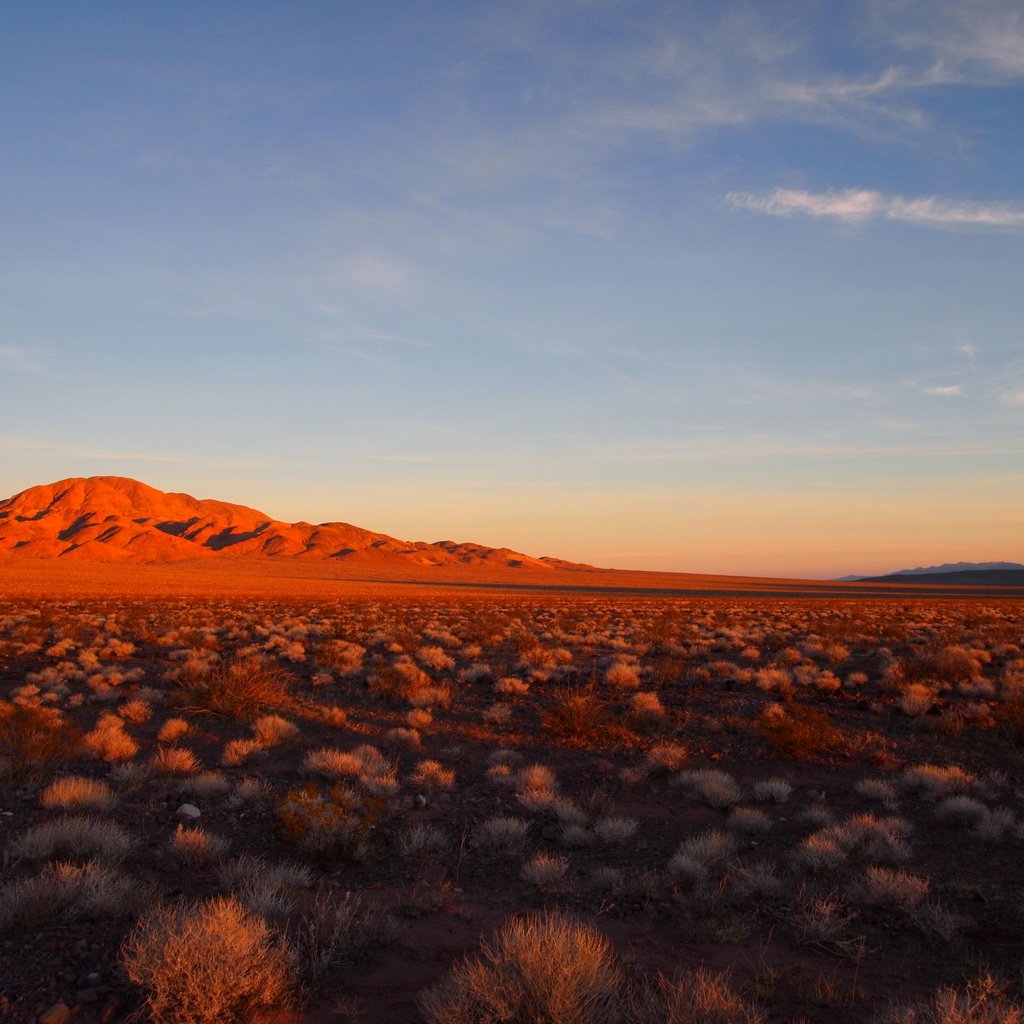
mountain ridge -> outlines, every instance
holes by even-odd
[[[164,492],[132,478],[113,476],[74,477],[31,487],[0,502],[0,557],[131,563],[159,563],[199,559],[252,557],[347,560],[428,566],[484,566],[494,568],[587,569],[591,567],[547,556],[538,558],[503,548],[449,540],[434,542],[406,541],[344,522],[311,523],[277,521],[259,510],[216,499],[197,499],[181,492]]]

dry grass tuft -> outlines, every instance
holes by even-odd
[[[40,802],[43,807],[70,810],[110,811],[116,806],[117,798],[105,782],[79,776],[66,776],[55,780],[40,793]]]

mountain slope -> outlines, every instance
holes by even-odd
[[[448,541],[434,543],[408,542],[341,522],[316,524],[277,522],[258,510],[217,500],[198,500],[186,494],[166,493],[129,478],[104,476],[68,479],[28,489],[0,503],[0,556],[103,562],[152,563],[215,558],[263,557],[343,560],[402,565],[549,569],[585,567],[551,558],[535,558],[506,549]]]

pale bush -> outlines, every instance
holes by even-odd
[[[723,771],[715,769],[700,769],[700,770],[681,772],[674,777],[674,782],[688,787],[696,798],[709,806],[719,809],[725,809],[739,802],[742,798],[742,791],[732,776]]]
[[[10,846],[16,856],[35,861],[64,857],[76,860],[94,858],[113,863],[124,859],[134,846],[134,841],[122,827],[114,822],[97,820],[82,816],[69,816],[40,824],[29,829],[16,838]]]
[[[976,780],[974,775],[957,766],[941,766],[923,764],[909,767],[901,774],[900,785],[909,792],[920,794],[932,799],[937,799],[966,792]]]
[[[856,793],[868,799],[877,801],[889,809],[894,809],[897,803],[897,792],[895,787],[888,781],[881,779],[864,779],[857,782],[854,787]]]
[[[217,771],[210,771],[198,774],[185,779],[182,784],[183,791],[200,797],[216,797],[226,795],[231,789],[231,782],[224,773]]]
[[[701,834],[690,837],[681,843],[669,862],[668,869],[671,875],[693,882],[699,882],[706,878],[712,868],[723,866],[736,849],[736,841],[732,836],[717,830],[709,830]]]
[[[131,917],[141,909],[151,896],[148,888],[130,877],[115,872],[102,864],[89,862],[81,866],[64,862],[46,864],[39,875],[7,882],[0,887],[0,933],[16,928],[36,928],[57,920],[86,918],[108,921]]]
[[[97,811],[109,811],[117,804],[116,797],[107,785],[101,781],[78,776],[65,776],[54,781],[40,793],[40,803],[47,808],[57,808],[65,810],[79,809]]]
[[[766,1019],[765,1015],[735,992],[729,982],[729,973],[716,973],[702,967],[671,978],[660,976],[656,985],[646,984],[639,986],[632,995],[628,1012],[625,1018],[628,1024],[762,1024]]]
[[[787,801],[792,794],[793,788],[789,782],[780,778],[769,778],[754,783],[752,790],[752,795],[755,800],[762,802],[772,802],[781,804]]]
[[[472,834],[472,841],[475,846],[487,852],[511,855],[522,849],[530,828],[530,823],[522,819],[506,816],[496,816],[486,820],[476,827]]]
[[[570,863],[567,858],[542,852],[538,852],[523,865],[520,876],[528,883],[542,889],[552,889],[560,887],[564,881]]]
[[[295,958],[289,946],[272,932],[266,922],[233,898],[216,897],[196,905],[178,904],[159,908],[144,916],[122,946],[121,955],[129,980],[145,989],[149,1018],[157,1024],[221,1024],[250,1019],[257,1010],[288,1004],[295,982]]]
[[[594,833],[601,841],[611,844],[618,844],[625,843],[635,835],[637,828],[637,820],[623,816],[608,816],[597,821],[594,826]]]
[[[613,1024],[620,1019],[619,1011],[621,976],[608,941],[590,925],[577,923],[557,912],[511,919],[490,941],[483,941],[479,954],[456,965],[446,981],[425,992],[419,1003],[428,1024],[480,1024],[485,1021],[560,1022],[579,1024]]]
[[[910,910],[919,904],[928,893],[930,885],[927,880],[903,871],[873,866],[868,868],[863,876],[852,884],[850,888],[851,897],[871,905],[890,907],[905,910]]]
[[[973,797],[965,795],[958,795],[943,799],[935,806],[935,814],[939,821],[950,826],[959,827],[977,826],[984,822],[989,816],[989,811],[985,804]]]
[[[442,831],[432,825],[418,824],[405,829],[399,834],[398,841],[399,849],[402,855],[408,857],[418,857],[441,853],[447,848],[448,842],[447,838]]]
[[[755,835],[771,829],[772,824],[771,819],[764,812],[757,809],[735,807],[731,811],[726,821],[728,831],[743,835]]]

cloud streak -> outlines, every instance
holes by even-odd
[[[767,193],[731,192],[726,197],[726,202],[732,207],[779,217],[800,216],[858,224],[874,220],[886,220],[939,229],[961,229],[1024,230],[1024,205],[1013,203],[991,203],[949,199],[933,196],[911,198],[886,194],[870,189],[852,188],[822,192],[778,188]]]
[[[0,366],[10,370],[44,376],[51,376],[50,372],[43,366],[34,360],[22,349],[15,346],[2,345],[0,349]]]

